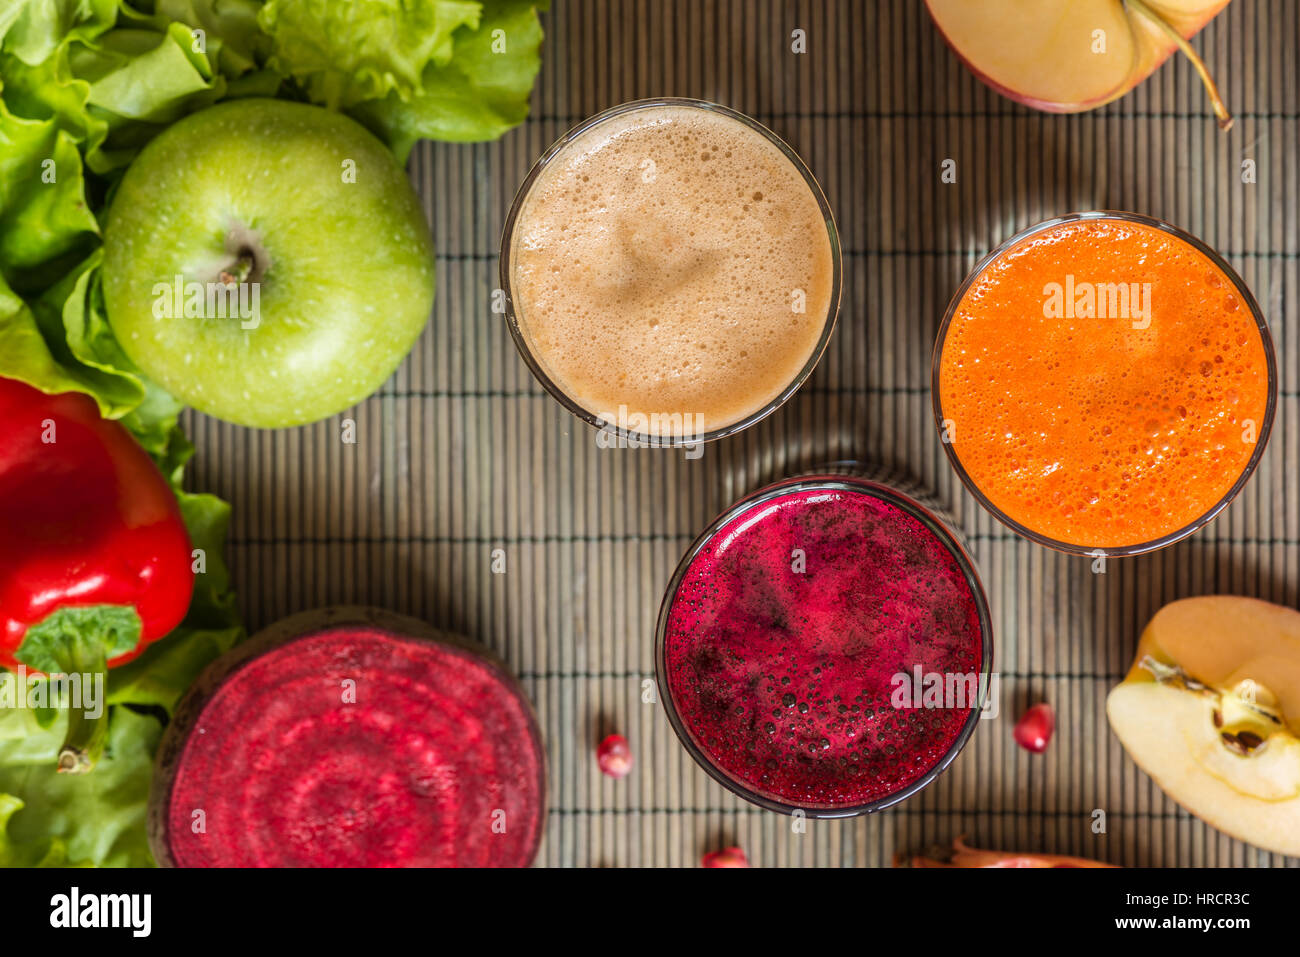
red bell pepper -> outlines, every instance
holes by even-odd
[[[47,674],[96,674],[130,660],[178,626],[188,609],[194,585],[190,540],[175,495],[152,459],[121,424],[102,418],[93,399],[78,393],[48,395],[16,380],[0,378],[0,666]],[[95,723],[73,711],[59,769],[74,772],[88,771],[102,748],[103,716]]]

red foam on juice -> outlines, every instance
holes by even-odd
[[[940,763],[961,734],[976,703],[972,697],[964,707],[894,707],[898,674],[978,675],[984,659],[980,607],[952,551],[918,518],[863,488],[863,492],[834,488],[797,490],[760,502],[736,516],[711,537],[686,570],[669,611],[664,651],[668,689],[680,719],[698,747],[715,766],[744,787],[783,804],[811,808],[858,807],[891,796],[919,780]]]
[[[521,866],[530,863],[539,835],[544,798],[543,758],[530,709],[503,673],[483,657],[452,645],[359,626],[334,628],[285,643],[253,658],[225,679],[198,716],[182,747],[166,808],[170,852],[178,866]],[[203,811],[203,830],[195,831],[195,810]]]

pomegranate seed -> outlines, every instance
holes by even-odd
[[[622,778],[629,774],[633,765],[633,757],[627,740],[621,735],[611,734],[602,741],[597,750],[597,756],[599,767],[604,774],[614,778]]]
[[[746,868],[750,866],[743,850],[739,847],[730,847],[722,850],[709,853],[703,856],[702,866],[708,868]]]
[[[1014,727],[1014,738],[1020,746],[1034,753],[1041,753],[1046,750],[1054,729],[1054,715],[1051,706],[1046,703],[1039,703],[1028,709]]]

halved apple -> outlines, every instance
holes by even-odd
[[[1108,697],[1107,714],[1112,728],[1130,756],[1175,801],[1222,832],[1270,851],[1300,856],[1300,612],[1252,598],[1209,596],[1173,602],[1160,610],[1142,633],[1132,669]]]
[[[953,50],[982,81],[1005,96],[1029,106],[1050,112],[1077,112],[1096,108],[1123,96],[1156,69],[1177,48],[1189,57],[1205,84],[1222,128],[1228,129],[1233,121],[1206,67],[1187,41],[1228,4],[1229,0],[925,0],[934,21]]]

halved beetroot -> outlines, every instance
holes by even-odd
[[[417,621],[373,609],[335,608],[295,615],[258,634],[209,666],[180,704],[159,748],[149,808],[150,846],[160,866],[527,866],[535,856],[544,818],[546,764],[535,717],[521,690],[501,666],[470,646]]]

